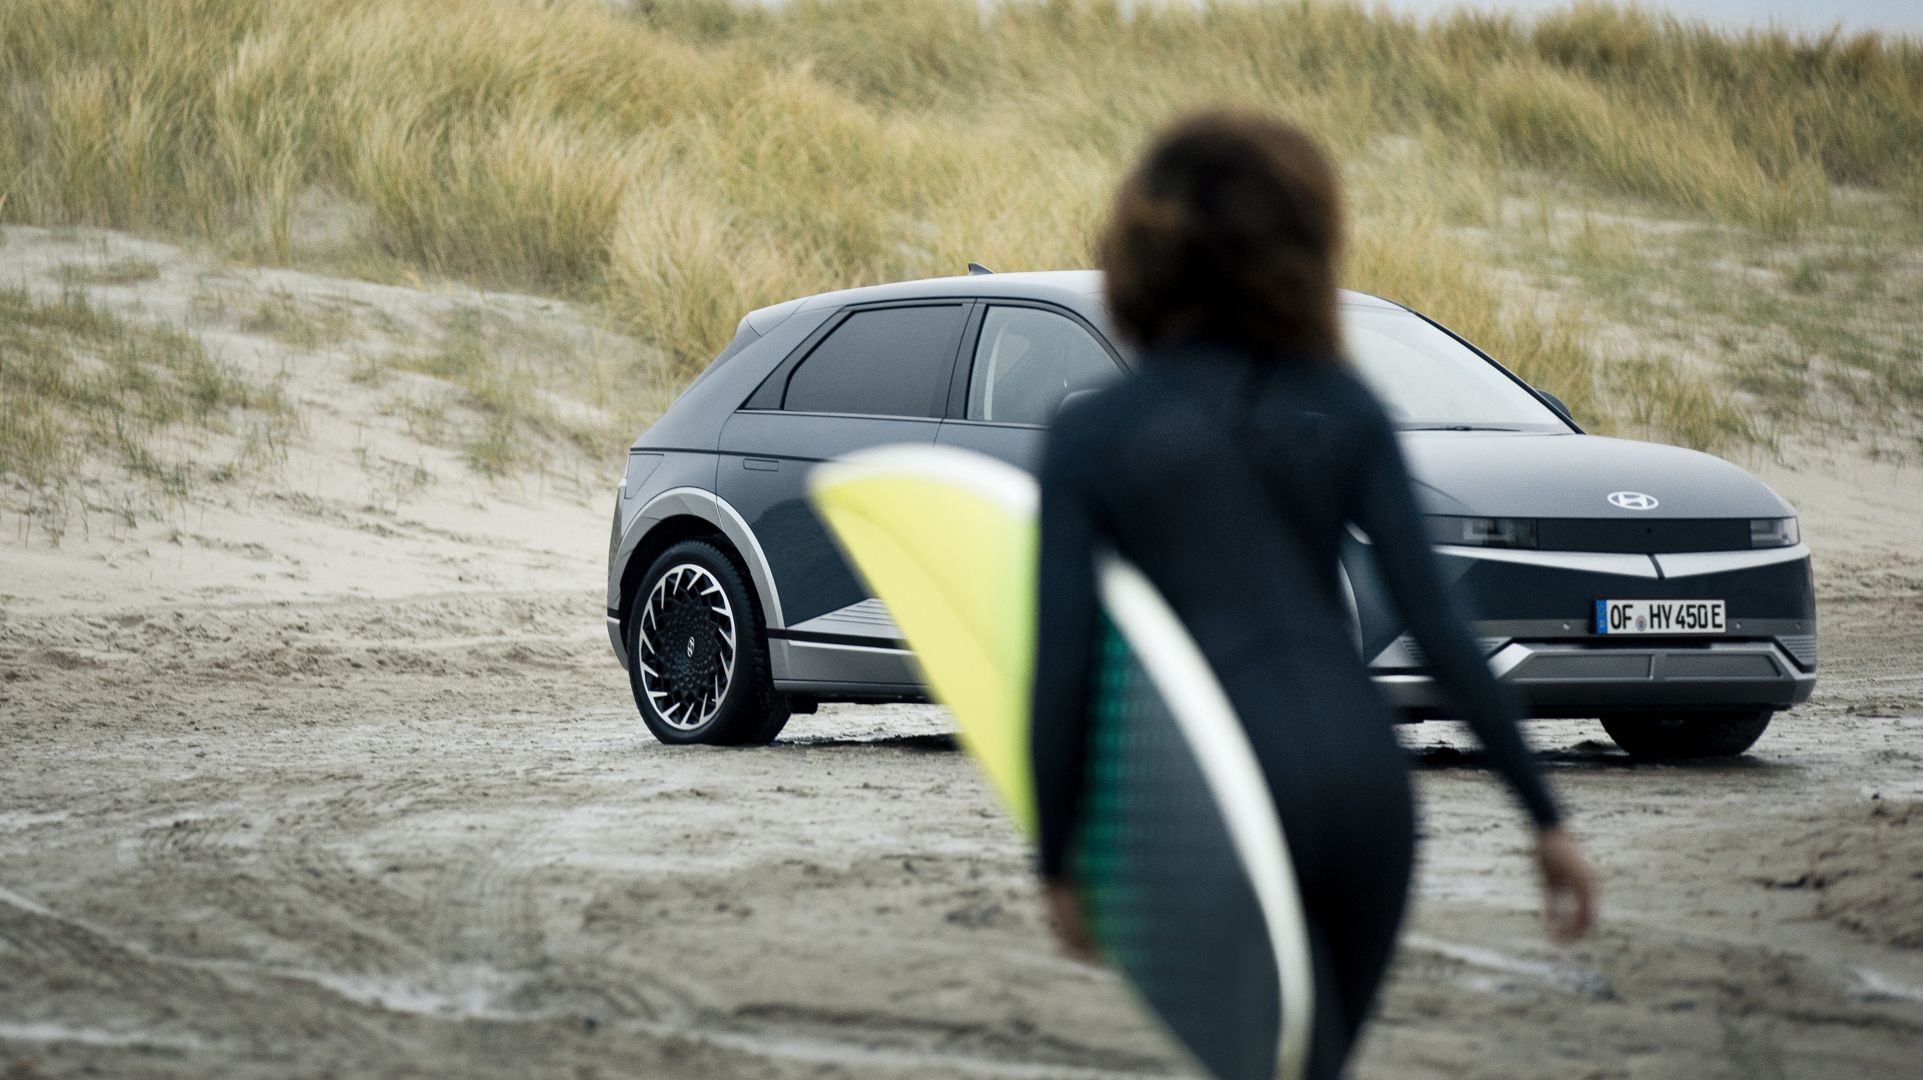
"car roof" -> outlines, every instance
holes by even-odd
[[[956,297],[1004,297],[1020,299],[1058,299],[1068,301],[1102,301],[1105,276],[1101,271],[1087,269],[974,274],[912,280],[827,292],[803,299],[797,309],[808,310],[864,303]],[[1356,307],[1399,308],[1395,304],[1367,293],[1339,290],[1342,302]]]
[[[1045,298],[1049,297],[1100,298],[1104,276],[1100,272],[1085,270],[1060,270],[1000,274],[996,273],[952,276],[904,281],[828,292],[807,298],[801,308],[808,310],[831,306],[907,299],[998,296],[1014,298]]]

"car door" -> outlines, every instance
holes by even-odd
[[[768,562],[778,591],[783,626],[791,629],[844,611],[850,626],[825,628],[861,635],[866,630],[893,646],[893,624],[856,607],[870,598],[807,501],[806,474],[816,464],[856,450],[886,444],[934,442],[949,397],[959,343],[973,304],[952,300],[861,306],[838,314],[805,340],[721,428],[718,493],[747,520]]]
[[[1125,373],[1120,358],[1086,322],[1064,310],[1040,303],[983,301],[972,314],[965,342],[966,361],[957,366],[950,399],[950,418],[941,425],[938,442],[987,453],[1031,472],[1038,468],[1048,423],[1070,395],[1103,387]]]

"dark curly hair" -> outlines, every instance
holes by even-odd
[[[1180,338],[1204,339],[1246,348],[1272,358],[1341,363],[1335,285],[1343,231],[1338,179],[1332,163],[1310,136],[1279,118],[1251,111],[1217,110],[1193,115],[1164,130],[1119,187],[1110,223],[1099,246],[1112,311],[1123,334],[1145,347]]]

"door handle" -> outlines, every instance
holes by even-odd
[[[778,471],[780,467],[780,460],[771,458],[744,457],[742,461],[744,469],[759,471]]]

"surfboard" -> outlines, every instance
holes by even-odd
[[[1314,1003],[1311,959],[1287,842],[1247,736],[1206,660],[1169,606],[1140,571],[1114,554],[1097,554],[1095,569],[1102,619],[1090,698],[1090,741],[1082,811],[1070,858],[1092,932],[1106,956],[1199,1067],[1224,1080],[1299,1077],[1309,1048]],[[1035,807],[1028,753],[1034,636],[1038,490],[1032,476],[998,460],[963,449],[914,445],[864,450],[818,467],[810,477],[812,501],[850,561],[889,610],[917,658],[932,695],[954,713],[962,746],[982,769],[1013,821],[1032,838]]]

